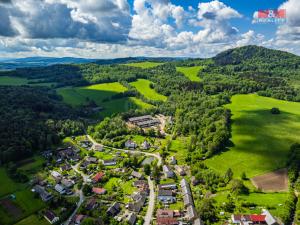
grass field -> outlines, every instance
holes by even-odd
[[[123,92],[127,90],[127,88],[117,82],[113,82],[115,83],[109,83],[99,84],[82,87],[76,87],[62,88],[57,90],[58,94],[60,94],[65,102],[73,106],[78,106],[86,103],[88,99],[95,101],[96,103],[100,105],[103,101],[105,99],[109,98],[115,94]]]
[[[206,161],[207,165],[223,174],[228,168],[232,169],[236,177],[240,176],[242,172],[246,172],[247,176],[251,177],[281,168],[285,167],[288,153],[291,143],[300,142],[300,103],[288,102],[259,96],[255,94],[248,95],[236,95],[232,97],[232,103],[226,106],[232,111],[232,141],[234,146],[227,151],[211,158]],[[272,107],[278,107],[282,113],[278,115],[274,115],[269,112]]]
[[[163,64],[164,63],[154,62],[136,62],[138,63],[134,63],[122,64],[124,65],[138,67],[143,68],[143,69],[155,67]]]
[[[4,168],[0,168],[0,177],[2,186],[1,184],[0,187],[0,197],[5,195],[10,194],[17,190],[24,188],[24,185],[15,182],[9,177]],[[4,184],[6,185],[3,185]]]
[[[192,81],[199,82],[201,81],[201,79],[198,75],[198,72],[204,67],[200,66],[196,66],[192,67],[176,67],[177,71],[181,72],[182,73],[188,78]]]
[[[139,79],[136,81],[129,84],[133,86],[139,91],[139,92],[147,98],[151,100],[160,101],[166,101],[167,99],[167,97],[156,92],[154,89],[150,88],[151,81],[143,79]]]
[[[15,224],[18,225],[49,225],[49,223],[46,219],[42,218],[40,218],[36,215],[32,215],[22,220]]]
[[[0,85],[9,86],[9,85],[12,86],[29,85],[32,86],[50,86],[56,83],[41,83],[29,84],[30,81],[35,81],[37,80],[29,80],[25,78],[15,77],[4,76],[0,76]],[[39,83],[40,81],[40,80],[38,81]]]

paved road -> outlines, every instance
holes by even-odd
[[[153,214],[155,206],[155,197],[154,186],[153,182],[148,175],[148,182],[150,190],[149,198],[149,202],[147,212],[144,219],[144,225],[150,225],[151,223],[151,221]]]
[[[144,225],[150,225],[154,210],[155,206],[155,194],[153,181],[148,176],[148,181],[150,192],[149,198],[149,202],[147,212],[144,218]],[[118,151],[127,152],[125,153],[129,152],[135,154],[143,154],[147,156],[155,157],[158,161],[158,165],[159,167],[162,163],[162,159],[160,155],[159,154],[151,153],[146,152],[138,150],[128,150],[124,149],[112,148],[110,146],[110,148]],[[88,139],[94,144],[92,145],[100,145],[89,135],[87,135]],[[109,146],[105,146],[103,147],[107,147]]]
[[[158,160],[158,165],[159,167],[162,163],[162,159],[160,155],[155,153],[151,153],[143,151],[137,150],[131,150],[115,148],[108,146],[103,146],[114,150],[125,152],[128,153],[128,152],[134,154],[143,154],[147,156],[154,157]],[[87,137],[93,144],[94,145],[103,145],[99,143],[98,143],[89,135],[87,135]]]
[[[76,190],[76,195],[79,196],[79,202],[77,202],[77,206],[76,208],[71,215],[65,222],[64,225],[69,225],[72,219],[76,214],[78,210],[84,201],[85,199],[85,197],[82,190],[83,186],[82,184],[82,188],[80,190]],[[89,176],[78,170],[80,163],[75,164],[77,165],[71,166],[74,171],[82,176],[83,180],[83,184],[84,184],[88,181],[89,177]]]

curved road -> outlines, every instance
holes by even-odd
[[[155,194],[153,181],[148,176],[148,183],[150,191],[149,197],[149,201],[148,208],[146,214],[144,218],[144,225],[150,225],[151,223],[152,218],[155,206]],[[106,147],[111,148],[111,149],[128,153],[129,152],[135,154],[143,154],[147,156],[155,157],[158,161],[158,165],[159,167],[162,163],[162,159],[160,155],[159,154],[151,153],[146,152],[137,150],[128,150],[115,148],[107,146],[103,146]],[[103,145],[99,143],[98,143],[89,135],[87,135],[87,137],[93,144],[94,145]]]

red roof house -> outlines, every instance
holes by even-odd
[[[95,181],[95,183],[100,181],[104,176],[105,174],[103,172],[99,172],[94,176],[93,181],[94,183]]]
[[[98,194],[105,194],[106,193],[106,189],[102,188],[93,187],[92,189],[93,193]]]

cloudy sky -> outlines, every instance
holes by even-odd
[[[211,1],[203,0],[0,0],[0,58],[13,57],[44,56],[65,56],[95,58],[111,58],[133,56],[162,56],[209,57],[228,48],[253,44],[284,50],[300,55],[300,0],[294,0],[215,0]],[[257,11],[268,9],[286,9],[286,21],[279,23],[254,23]]]

